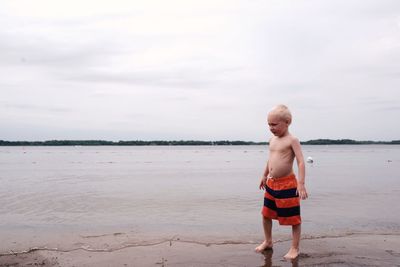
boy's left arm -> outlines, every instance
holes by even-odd
[[[308,197],[308,195],[305,186],[305,165],[301,147],[299,140],[295,137],[292,142],[292,148],[294,152],[298,167],[298,183],[297,190],[300,198],[304,200]]]

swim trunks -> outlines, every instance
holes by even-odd
[[[297,193],[297,181],[295,176],[296,175],[292,174],[286,177],[276,178],[269,178],[267,181],[266,188],[264,196],[264,205],[262,211],[263,216],[267,218],[278,220],[280,225],[296,225],[301,223],[300,208],[300,199]]]

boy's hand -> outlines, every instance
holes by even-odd
[[[297,192],[299,196],[302,200],[304,200],[308,198],[308,195],[304,184],[302,183],[298,183],[297,190]]]
[[[259,187],[260,190],[265,190],[266,188],[266,183],[268,179],[268,177],[263,176],[261,179]]]

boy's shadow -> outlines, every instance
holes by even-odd
[[[272,262],[273,249],[267,249],[269,250],[265,250],[261,253],[264,255],[264,265],[260,266],[261,267],[272,267],[274,266]],[[288,261],[292,263],[292,267],[298,267],[298,258],[300,257],[298,257],[295,259],[290,261]]]

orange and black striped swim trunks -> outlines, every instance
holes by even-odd
[[[296,175],[292,174],[286,177],[276,178],[272,178],[268,179],[264,196],[264,205],[262,211],[264,217],[278,220],[280,225],[296,225],[301,223],[300,208],[300,199],[297,193],[297,181],[295,176]]]

